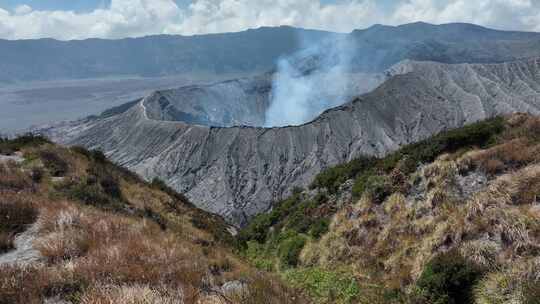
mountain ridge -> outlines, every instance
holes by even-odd
[[[23,40],[0,40],[0,57],[4,58],[1,66],[0,82],[8,82],[44,80],[89,78],[116,75],[162,76],[189,73],[210,73],[215,74],[264,72],[270,69],[279,57],[288,55],[300,49],[302,44],[298,39],[299,35],[310,41],[317,41],[333,33],[287,27],[277,27],[242,31],[235,33],[212,34],[191,36],[165,35],[110,40],[93,38],[84,40],[62,41],[51,39]]]
[[[352,63],[355,70],[365,72],[381,72],[403,59],[434,60],[451,63],[472,62],[506,61],[540,55],[540,34],[532,32],[503,31],[480,27],[481,31],[471,31],[466,29],[476,26],[471,24],[446,24],[438,25],[421,23],[398,26],[374,26],[361,30],[355,30],[350,33],[338,33],[285,26],[277,27],[264,27],[238,32],[188,36],[159,35],[115,40],[97,39],[62,41],[52,39],[22,40],[0,40],[0,57],[5,59],[0,65],[0,81],[5,83],[34,80],[77,79],[118,75],[161,76],[188,73],[209,73],[216,74],[239,73],[254,74],[271,70],[279,59],[325,40],[349,40],[353,46],[351,50],[355,55]]]
[[[100,120],[90,120],[44,131],[53,139],[61,143],[101,149],[115,161],[148,178],[159,177],[174,188],[183,192],[201,208],[224,216],[231,222],[240,225],[252,216],[269,208],[272,202],[289,194],[293,188],[306,186],[321,169],[353,159],[361,155],[382,155],[396,149],[401,145],[417,141],[438,132],[502,114],[517,112],[540,113],[540,76],[540,57],[503,64],[450,64],[406,61],[397,65],[389,72],[390,78],[376,89],[338,108],[327,111],[312,122],[299,126],[279,128],[233,127],[225,128],[191,125],[181,122],[146,120],[140,103],[121,114]],[[399,112],[389,111],[399,107]]]

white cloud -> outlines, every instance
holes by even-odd
[[[24,9],[24,15],[18,8],[13,14],[0,9],[0,32],[2,38],[13,39],[51,37],[61,39],[76,39],[92,37],[111,38],[128,37],[164,33],[171,24],[180,23],[184,20],[183,13],[172,0],[113,0],[109,8],[105,9],[97,9],[88,13],[77,13],[70,11],[35,11]]]
[[[20,5],[15,8],[15,14],[20,15],[22,15],[30,13],[32,10],[32,8],[28,5]]]
[[[442,1],[436,0],[412,0],[404,2],[397,6],[391,18],[394,23],[401,23],[413,21],[423,21],[437,23],[460,22],[468,22],[502,29],[515,30],[536,30],[539,19],[534,14],[539,12],[540,8],[540,2],[528,0],[478,0],[476,1],[464,0]]]
[[[540,0],[396,0],[392,6],[376,0],[339,0],[333,4],[322,5],[319,0],[197,0],[186,8],[179,8],[173,0],[112,0],[110,6],[85,13],[77,13],[69,11],[43,11],[33,10],[29,5],[21,5],[12,12],[0,9],[0,38],[14,39],[51,37],[59,39],[79,39],[91,37],[114,38],[140,36],[152,34],[194,34],[236,31],[262,26],[288,25],[345,32],[379,23],[392,25],[416,21],[423,21],[435,23],[458,22],[469,22],[499,28],[521,30],[540,30]]]
[[[370,15],[375,6],[373,0],[354,0],[331,5],[321,5],[320,1],[308,0],[199,0],[189,6],[188,11],[189,15],[180,26],[179,30],[184,33],[196,33],[230,31],[236,31],[251,27],[286,25],[341,31],[349,31],[361,23],[365,24],[374,18]]]

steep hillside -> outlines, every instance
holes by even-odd
[[[303,303],[301,298],[269,275],[257,271],[233,254],[231,230],[220,218],[194,208],[183,196],[173,191],[158,180],[148,183],[132,173],[111,163],[99,152],[86,150],[80,147],[64,148],[55,145],[40,137],[27,136],[11,140],[0,140],[0,304],[23,304],[177,303]]]
[[[540,113],[540,58],[497,64],[448,64],[406,61],[396,65],[387,71],[388,80],[376,89],[344,105],[327,111],[310,123],[295,127],[273,128],[239,127],[222,128],[150,119],[147,108],[158,109],[159,98],[152,95],[129,108],[104,118],[83,120],[43,131],[54,140],[69,145],[79,145],[101,150],[114,161],[138,173],[148,180],[158,177],[175,189],[185,193],[198,207],[225,216],[231,223],[242,224],[249,218],[268,209],[272,202],[290,194],[293,187],[305,187],[324,168],[351,160],[362,155],[382,155],[395,150],[402,145],[418,141],[443,130],[457,127],[501,114],[516,112],[528,112],[534,114]]]
[[[292,285],[304,289],[318,303],[537,303],[540,298],[540,149],[540,118],[522,113],[475,123],[463,128],[442,133],[413,145],[408,145],[383,158],[363,157],[324,171],[318,175],[309,189],[297,189],[294,195],[274,206],[271,212],[259,215],[239,234],[240,243],[246,256],[259,268],[278,272]]]

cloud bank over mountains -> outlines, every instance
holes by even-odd
[[[21,5],[10,11],[0,8],[0,38],[7,39],[54,38],[62,40],[94,38],[112,38],[135,37],[156,34],[181,34],[185,35],[239,31],[249,28],[284,25],[344,32],[378,23],[392,25],[418,21],[435,23],[468,22],[501,29],[531,31],[540,31],[540,1],[532,0],[398,0],[339,0],[324,4],[317,0],[196,0],[186,8],[180,7],[172,0],[112,0],[110,6],[87,12],[78,13],[71,11],[45,11],[35,10],[27,5]]]

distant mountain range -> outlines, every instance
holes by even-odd
[[[7,40],[0,40],[0,82],[88,78],[118,75],[135,75],[149,77],[190,73],[213,74],[249,73],[270,70],[279,56],[289,55],[300,49],[303,43],[299,37],[308,41],[317,41],[331,35],[338,35],[329,32],[299,29],[284,26],[275,28],[260,28],[236,33],[214,34],[195,36],[178,36],[164,35],[122,39],[118,40],[92,39],[72,41],[60,41],[52,39],[26,40],[11,41]]]
[[[209,74],[254,73],[272,70],[278,58],[290,55],[303,48],[325,39],[338,39],[345,38],[351,40],[352,66],[357,71],[381,71],[404,59],[441,61],[446,63],[499,62],[540,55],[540,33],[498,31],[470,24],[433,25],[424,23],[414,23],[400,26],[388,26],[376,25],[364,30],[356,30],[349,34],[341,34],[282,26],[274,28],[267,27],[235,33],[215,34],[195,36],[171,36],[165,35],[115,40],[91,39],[76,41],[60,41],[49,39],[9,41],[0,39],[0,83],[19,82],[25,81],[87,78],[117,75],[135,75],[149,77],[192,73]],[[335,47],[330,42],[327,47]]]
[[[398,26],[391,26],[375,25],[367,29],[353,31],[351,35],[355,43],[354,61],[357,67],[367,70],[381,71],[402,60],[407,59],[422,61],[435,61],[447,63],[492,63],[532,57],[540,55],[540,33],[528,32],[503,31],[495,30],[472,24],[458,23],[436,25],[420,22]]]

